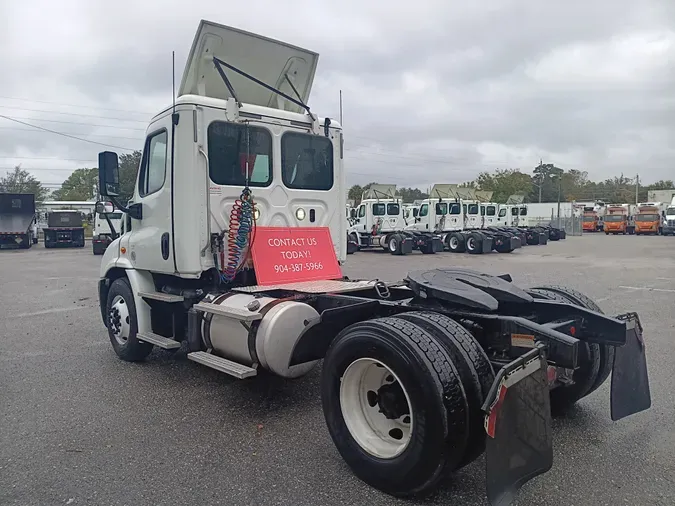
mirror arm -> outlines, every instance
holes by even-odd
[[[141,203],[134,203],[127,207],[121,204],[117,198],[112,196],[107,196],[113,203],[117,207],[123,212],[129,214],[133,218],[138,220],[142,220],[142,207]]]

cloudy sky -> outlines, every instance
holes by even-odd
[[[310,105],[321,116],[339,117],[339,89],[343,90],[347,183],[377,182],[424,187],[434,183],[454,183],[473,179],[482,169],[519,168],[530,170],[542,159],[547,163],[585,170],[595,179],[639,173],[645,183],[675,175],[675,0],[568,0],[564,2],[533,0],[483,0],[474,4],[452,0],[401,2],[343,0],[339,2],[250,0],[245,2],[152,0],[132,1],[0,0],[0,115],[92,141],[88,144],[0,118],[0,173],[19,164],[50,185],[61,183],[74,168],[95,166],[98,151],[112,147],[120,153],[141,147],[147,119],[171,100],[171,50],[176,50],[178,82],[199,20],[203,18],[277,38],[321,53]]]

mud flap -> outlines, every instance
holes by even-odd
[[[483,407],[486,413],[485,428],[488,436],[486,443],[486,474],[487,496],[491,506],[505,506],[511,503],[522,485],[533,478],[550,470],[553,460],[551,419],[549,389],[547,375],[547,361],[541,348],[536,348],[507,365],[499,371]]]
[[[617,317],[617,319],[626,321],[626,345],[616,347],[612,372],[610,397],[611,413],[612,420],[616,421],[628,416],[651,408],[651,397],[642,327],[638,315],[634,313],[628,313]]]

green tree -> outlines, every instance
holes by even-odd
[[[428,197],[428,194],[417,188],[411,188],[404,187],[397,189],[397,193],[402,197],[404,203],[411,203],[416,200],[420,200]]]
[[[27,171],[23,169],[19,166],[15,167],[13,171],[8,171],[4,177],[0,178],[0,192],[9,193],[26,193],[35,195],[35,202],[43,202],[49,194],[49,190],[42,186],[41,182]]]
[[[133,197],[135,188],[137,175],[142,156],[142,152],[138,150],[130,154],[123,154],[119,156],[120,188],[120,195],[119,197],[120,203],[125,204]]]
[[[509,196],[516,194],[529,194],[532,190],[532,177],[528,174],[526,174],[517,169],[498,169],[492,173],[486,172],[480,173],[475,181],[477,189],[488,191],[493,191],[493,195],[492,199],[496,202],[506,202]]]
[[[53,192],[52,197],[53,200],[68,201],[85,201],[97,198],[96,189],[98,186],[98,169],[94,168],[81,168],[75,170],[62,184],[60,189]]]

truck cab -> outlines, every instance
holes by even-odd
[[[665,211],[665,218],[662,231],[663,235],[675,235],[675,195],[669,205]]]
[[[613,234],[615,235],[620,234],[625,235],[635,229],[634,226],[631,219],[630,219],[628,206],[620,205],[608,205],[606,209],[603,222],[603,228],[606,235]]]
[[[597,232],[599,225],[599,219],[597,211],[592,207],[585,207],[583,212],[582,223],[582,232]]]
[[[638,204],[637,210],[637,214],[635,218],[635,231],[636,235],[643,235],[647,234],[652,235],[660,235],[662,231],[662,223],[663,219],[662,214],[661,203],[649,202]]]
[[[356,216],[353,224],[349,229],[349,238],[358,244],[360,248],[379,247],[385,250],[396,251],[401,239],[395,233],[404,229],[406,224],[401,197],[396,195],[396,185],[378,184],[372,186],[363,193],[361,202],[356,209]]]
[[[115,210],[113,203],[105,203],[100,213],[99,210],[95,211],[92,241],[92,250],[94,255],[102,255],[108,246],[117,236],[120,232],[124,214],[119,210]]]

